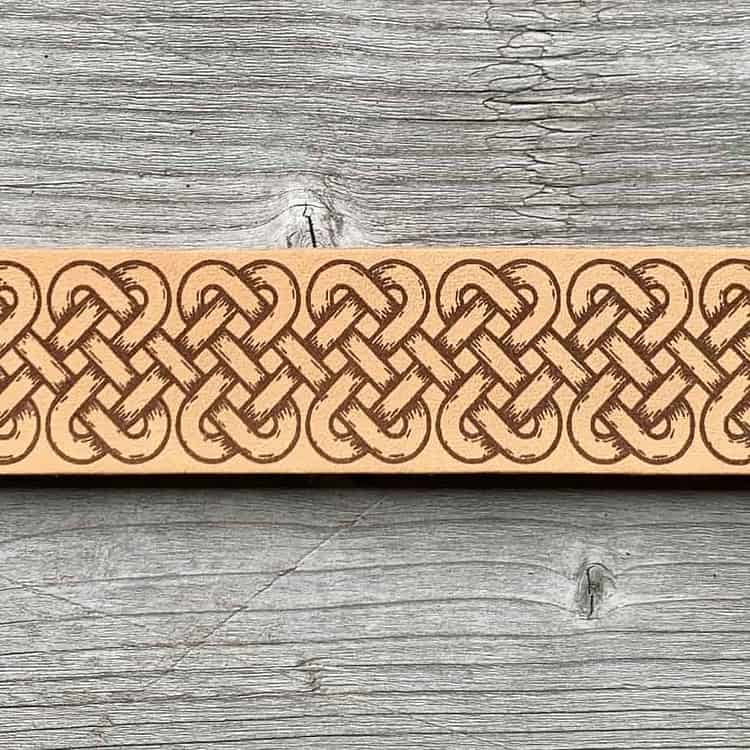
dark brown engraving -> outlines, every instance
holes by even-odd
[[[750,262],[726,259],[695,280],[670,259],[644,260],[630,265],[606,258],[583,261],[563,283],[546,264],[525,258],[492,264],[479,253],[446,267],[432,286],[421,269],[401,258],[366,264],[346,257],[321,263],[304,282],[282,263],[258,259],[238,267],[224,260],[201,260],[175,279],[138,257],[111,265],[81,260],[61,266],[44,288],[30,268],[11,260],[0,265],[0,463],[9,466],[33,457],[43,435],[54,453],[70,465],[88,466],[106,455],[124,464],[145,465],[160,455],[169,441],[200,465],[220,465],[234,458],[270,467],[304,447],[332,465],[353,465],[366,456],[390,466],[416,463],[429,442],[458,465],[482,466],[498,456],[516,466],[539,464],[566,445],[584,465],[610,466],[630,457],[650,466],[668,465],[688,453],[696,440],[722,464],[738,466],[750,464]],[[687,397],[695,388],[703,394],[700,409]],[[52,321],[52,331],[40,334],[39,316]]]

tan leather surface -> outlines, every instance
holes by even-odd
[[[5,251],[0,259],[0,472],[5,473],[227,473],[494,472],[739,473],[750,463],[750,251],[733,248],[552,248],[403,249],[271,251]]]

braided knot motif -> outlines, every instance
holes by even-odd
[[[568,306],[578,327],[566,340],[567,347],[588,370],[586,380],[577,387],[578,393],[568,421],[571,439],[582,454],[597,463],[615,463],[631,453],[648,463],[658,464],[672,462],[688,449],[695,429],[692,411],[680,392],[667,394],[665,399],[650,398],[667,380],[674,361],[667,351],[680,332],[692,306],[691,291],[687,278],[676,266],[660,261],[643,262],[629,269],[616,262],[595,261],[579,269],[570,285]],[[657,355],[666,355],[667,373],[663,374],[655,364]]]
[[[444,357],[455,362],[459,372],[456,382],[444,384],[448,393],[439,411],[439,434],[447,450],[460,461],[480,463],[500,454],[515,462],[529,463],[541,460],[552,452],[560,439],[562,424],[560,409],[547,392],[535,392],[535,379],[542,366],[536,344],[553,323],[559,311],[559,287],[549,271],[538,264],[527,261],[509,263],[498,270],[485,262],[465,261],[451,268],[442,279],[438,291],[438,307],[446,328],[437,340]]]
[[[76,263],[61,269],[50,285],[48,306],[57,328],[54,335],[47,339],[37,361],[49,371],[49,383],[56,394],[48,414],[47,429],[50,442],[62,457],[74,463],[90,463],[108,453],[127,463],[140,463],[157,455],[164,445],[170,431],[170,415],[163,401],[157,398],[145,403],[131,396],[144,377],[135,365],[136,357],[143,353],[150,362],[146,348],[165,320],[169,303],[169,287],[161,273],[153,266],[143,263],[123,263],[109,271],[96,263]],[[52,372],[56,364],[60,372]]]
[[[178,433],[185,450],[200,462],[219,463],[238,453],[261,464],[279,460],[294,448],[300,433],[300,412],[288,392],[271,403],[263,394],[278,367],[280,338],[288,333],[299,309],[299,288],[289,272],[277,263],[255,262],[237,270],[225,263],[207,262],[194,267],[185,278],[179,290],[179,308],[187,327],[174,343],[187,369],[180,383],[187,394],[179,410]]]
[[[401,262],[381,262],[368,270],[356,263],[336,261],[320,269],[312,279],[308,292],[308,308],[316,329],[307,339],[308,350],[326,372],[326,378],[316,385],[316,396],[306,419],[311,441],[319,452],[334,462],[349,463],[369,452],[388,463],[404,462],[414,457],[423,449],[430,431],[430,415],[419,395],[402,398],[400,392],[408,378],[408,371],[414,360],[403,345],[419,328],[427,313],[429,292],[422,274],[411,265]]]
[[[701,308],[710,327],[700,339],[701,349],[707,359],[719,371],[715,387],[708,386],[709,396],[702,418],[701,433],[705,443],[716,457],[731,464],[742,465],[750,463],[750,262],[729,261],[716,266],[704,279],[701,291]]]
[[[41,304],[39,287],[35,279],[26,269],[14,263],[1,263],[0,268],[0,365],[3,369],[0,373],[0,464],[8,464],[19,461],[28,455],[36,445],[40,430],[40,416],[38,408],[32,399],[37,373],[30,368],[24,367],[21,352],[37,341],[32,327],[38,316]]]
[[[310,450],[332,465],[353,465],[367,457],[387,465],[405,465],[427,450],[454,465],[540,465],[556,452],[604,467],[628,459],[652,466],[671,464],[693,449],[726,465],[750,465],[750,261],[729,259],[713,266],[696,288],[681,267],[660,258],[630,265],[599,258],[557,276],[539,261],[517,260],[496,265],[481,259],[460,260],[433,279],[404,259],[367,264],[340,258],[297,276],[279,262],[258,259],[241,266],[214,259],[196,263],[177,278],[137,259],[108,266],[88,260],[69,263],[43,282],[19,262],[0,262],[0,465],[13,465],[32,456],[43,441],[65,462],[83,467],[106,457],[135,466],[156,458],[170,445],[201,465],[272,465]]]

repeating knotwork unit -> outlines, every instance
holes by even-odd
[[[461,464],[483,464],[498,456],[518,465],[540,462],[565,446],[596,465],[612,465],[631,455],[648,465],[668,464],[683,456],[698,439],[721,463],[750,464],[750,263],[733,259],[716,265],[695,289],[680,267],[661,259],[628,266],[602,258],[578,268],[563,293],[553,272],[538,262],[520,259],[497,267],[483,260],[462,260],[447,270],[432,290],[419,268],[398,259],[367,266],[341,259],[319,267],[303,291],[291,272],[280,263],[258,260],[239,268],[218,260],[198,263],[173,287],[156,266],[137,260],[108,267],[92,262],[74,262],[59,270],[44,293],[33,273],[16,262],[0,263],[0,463],[8,465],[30,456],[44,434],[49,445],[67,462],[84,466],[108,455],[128,464],[142,464],[159,455],[171,438],[201,464],[218,464],[238,455],[257,464],[271,464],[294,452],[303,436],[325,460],[344,465],[368,455],[392,465],[415,459],[431,441]],[[41,319],[52,320],[52,330],[41,335]]]

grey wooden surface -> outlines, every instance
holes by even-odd
[[[0,0],[0,243],[17,245],[272,246],[309,244],[305,206],[313,213],[321,244],[560,242],[747,242],[749,190],[747,121],[750,115],[750,0],[322,0],[316,4],[282,0]]]
[[[744,483],[470,479],[291,481],[277,479],[241,481],[3,481],[0,490],[0,749],[99,748],[363,748],[646,749],[750,747],[750,502]],[[311,244],[310,219],[319,245],[569,242],[747,243],[750,91],[750,0],[323,0],[315,5],[289,0],[0,0],[0,245],[301,247]]]
[[[287,483],[283,482],[154,484],[21,482],[4,485],[0,560],[0,746],[4,748],[362,748],[737,748],[750,746],[750,629],[750,506],[744,491],[637,485],[625,489],[577,482],[563,487],[540,481],[422,479]]]

